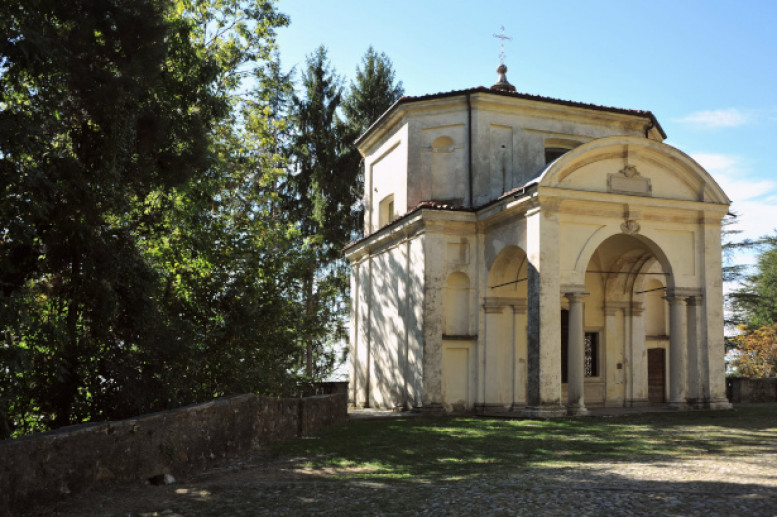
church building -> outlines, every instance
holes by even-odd
[[[444,412],[514,412],[533,418],[584,414],[592,407],[626,407],[665,405],[677,409],[730,407],[725,396],[721,248],[721,221],[731,202],[710,175],[687,154],[662,142],[667,137],[652,112],[600,106],[520,93],[507,81],[502,63],[496,85],[400,99],[356,141],[364,160],[364,237],[345,249],[351,265],[350,364],[350,400],[358,406]]]

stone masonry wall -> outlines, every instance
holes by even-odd
[[[121,421],[73,426],[55,431],[0,443],[0,515],[25,513],[34,505],[51,503],[72,493],[80,492],[110,482],[144,481],[167,474],[177,476],[202,469],[218,460],[269,444],[312,433],[347,420],[346,394],[336,394],[294,399],[277,399],[245,394]]]
[[[754,403],[773,402],[777,401],[777,378],[761,378],[757,379],[741,378],[727,378],[727,394],[730,402],[737,403]]]

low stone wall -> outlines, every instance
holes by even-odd
[[[742,378],[726,378],[727,390],[727,395],[731,403],[737,403],[777,402],[777,378],[762,378],[758,379]]]
[[[31,506],[55,502],[69,494],[83,491],[108,482],[144,481],[169,474],[176,476],[203,469],[211,463],[261,446],[312,433],[347,420],[347,395],[337,394],[295,399],[277,399],[246,394],[115,422],[73,426],[50,432],[0,443],[0,515],[26,513]]]

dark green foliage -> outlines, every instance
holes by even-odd
[[[351,204],[348,179],[342,172],[342,126],[337,116],[341,100],[340,80],[330,66],[323,46],[307,59],[307,67],[302,74],[303,97],[294,96],[292,114],[295,131],[292,141],[292,171],[282,186],[285,200],[284,209],[299,228],[304,240],[305,266],[301,276],[302,284],[300,301],[304,307],[304,320],[302,338],[305,345],[305,371],[309,378],[317,377],[322,369],[331,366],[331,358],[325,355],[326,343],[333,338],[341,338],[344,334],[341,310],[345,307],[346,283],[345,265],[342,256],[342,248],[347,240]]]
[[[351,83],[348,94],[343,103],[343,110],[346,120],[358,137],[404,94],[402,82],[395,82],[395,74],[391,61],[385,53],[377,53],[371,46],[363,56],[361,66],[356,68],[356,81]]]
[[[0,43],[0,182],[3,200],[0,209],[0,437],[87,420],[123,417],[239,391],[285,392],[294,384],[296,308],[288,290],[296,288],[293,272],[296,236],[272,216],[273,194],[260,186],[273,183],[281,164],[274,163],[272,122],[258,118],[247,131],[238,124],[240,78],[255,60],[268,58],[274,27],[286,22],[269,1],[245,6],[241,2],[137,0],[95,2],[21,1],[0,1],[0,26],[5,37]]]
[[[361,174],[361,158],[354,144],[357,137],[402,95],[401,83],[395,84],[391,62],[385,54],[377,54],[371,47],[365,54],[361,68],[357,68],[357,78],[344,98],[340,79],[328,61],[326,49],[321,45],[308,59],[301,78],[303,95],[294,98],[292,114],[296,131],[292,140],[292,173],[283,184],[286,211],[296,223],[306,240],[304,248],[307,259],[307,270],[303,277],[302,300],[305,306],[306,373],[315,378],[322,366],[328,366],[332,359],[324,354],[326,341],[344,338],[343,317],[347,309],[348,291],[347,267],[342,257],[342,249],[349,242],[361,236],[362,218],[363,178]]]
[[[227,104],[208,91],[217,71],[190,42],[190,23],[166,18],[168,5],[156,1],[72,2],[40,1],[4,2],[3,33],[7,35],[0,48],[3,59],[0,128],[0,184],[4,185],[0,222],[2,234],[3,347],[15,350],[23,370],[4,370],[3,399],[24,391],[29,408],[57,427],[85,418],[99,418],[105,410],[99,397],[116,398],[116,386],[146,380],[152,385],[159,379],[138,379],[145,365],[162,361],[171,352],[167,333],[155,301],[159,275],[138,249],[139,203],[155,190],[177,185],[208,165],[208,136],[212,123],[226,113]],[[6,421],[6,431],[21,423]]]
[[[353,213],[362,192],[354,186],[359,167],[350,167],[355,119],[340,120],[342,87],[320,48],[302,76],[305,95],[295,98],[290,79],[272,55],[275,29],[288,22],[271,1],[215,0],[107,0],[103,2],[39,0],[0,0],[0,23],[4,36],[0,47],[0,438],[85,421],[121,418],[239,392],[285,395],[296,393],[299,380],[322,377],[335,362],[328,343],[343,339],[348,279],[341,248],[357,234]]]
[[[764,326],[771,326],[777,322],[777,236],[768,236],[760,239],[757,245],[759,254],[754,273],[745,277],[741,284],[741,287],[730,295],[737,322],[741,323],[752,329],[757,329]]]
[[[348,93],[343,102],[343,112],[345,116],[346,124],[344,139],[347,146],[343,160],[344,164],[343,169],[351,187],[351,196],[353,200],[351,222],[351,238],[355,239],[362,235],[364,211],[361,201],[364,194],[364,181],[361,157],[353,142],[361,135],[387,110],[405,94],[401,81],[395,83],[395,75],[391,61],[385,53],[377,53],[371,46],[363,56],[361,66],[356,68],[356,80],[351,83]]]

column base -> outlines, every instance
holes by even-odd
[[[570,416],[583,416],[589,414],[588,409],[583,405],[569,405],[567,408],[567,414]]]
[[[442,404],[438,403],[429,403],[431,404],[426,404],[416,408],[415,411],[425,415],[435,416],[437,415],[441,415],[445,412]]]
[[[679,401],[681,402],[670,402],[667,406],[668,410],[669,409],[680,411],[686,411],[690,409],[689,405],[685,402],[683,401]]]
[[[521,416],[527,418],[545,419],[548,418],[558,418],[567,416],[567,410],[564,406],[556,405],[544,405],[540,406],[525,406],[521,413]]]
[[[624,401],[623,407],[646,407],[652,405],[648,399],[630,399]]]
[[[515,402],[517,403],[513,403],[510,407],[509,412],[514,413],[521,413],[524,409],[526,406],[525,402]]]
[[[714,399],[705,404],[705,408],[713,410],[728,410],[733,409],[732,405],[725,397],[720,399]]]
[[[474,411],[479,414],[488,413],[504,413],[509,411],[510,407],[503,404],[497,403],[476,403],[474,406]]]

